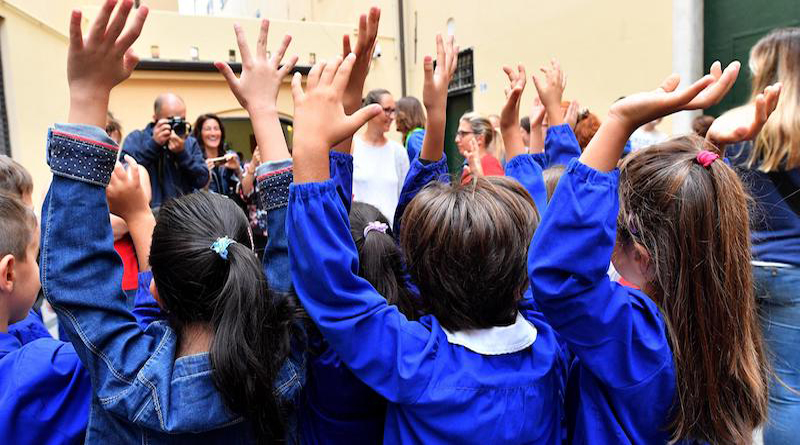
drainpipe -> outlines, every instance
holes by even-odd
[[[703,76],[707,68],[703,66],[704,34],[704,5],[703,0],[673,0],[673,7],[672,47],[673,59],[673,71],[680,74],[683,84],[687,85]],[[694,118],[703,112],[699,110],[676,113],[673,118],[673,134],[691,133],[691,125]]]
[[[404,4],[403,0],[398,0],[398,4],[399,48],[401,83],[401,97],[405,97],[407,94],[406,59],[405,35],[404,16]]]

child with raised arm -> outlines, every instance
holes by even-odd
[[[579,160],[570,161],[530,246],[528,265],[533,293],[541,309],[576,357],[571,367],[566,409],[569,443],[628,444],[675,443],[750,443],[753,430],[765,420],[767,395],[766,364],[757,318],[749,260],[748,199],[740,181],[710,145],[694,137],[676,138],[631,155],[617,172],[616,165],[630,134],[641,124],[680,110],[703,109],[719,101],[734,83],[740,64],[732,63],[723,73],[717,62],[709,75],[678,92],[679,77],[672,75],[655,91],[631,95],[617,102]],[[610,260],[625,278],[643,290],[634,290],[611,282],[606,273]]]
[[[71,104],[68,123],[51,130],[48,143],[48,160],[54,176],[43,210],[42,285],[46,296],[56,310],[92,380],[92,411],[87,433],[86,443],[174,443],[178,441],[212,443],[268,443],[285,438],[281,400],[297,376],[284,374],[283,366],[288,352],[291,305],[268,288],[252,246],[248,220],[230,200],[203,192],[185,196],[163,206],[154,229],[149,257],[153,275],[151,291],[166,315],[166,320],[154,320],[143,329],[120,298],[121,264],[114,250],[105,189],[111,177],[118,148],[102,130],[111,89],[130,75],[138,59],[130,49],[144,25],[147,7],[139,7],[132,26],[123,32],[133,1],[124,0],[112,18],[117,1],[109,0],[102,6],[85,40],[81,32],[81,13],[72,12],[68,66]],[[150,213],[145,199],[113,201],[111,211],[124,216],[128,224]],[[266,41],[266,26],[263,22],[260,41]],[[75,222],[75,213],[82,215],[80,222]]]
[[[297,75],[292,84],[295,106],[294,183],[291,187],[287,220],[291,271],[295,288],[306,309],[334,349],[355,375],[389,401],[384,434],[385,443],[561,443],[561,398],[565,368],[553,332],[541,315],[518,304],[525,286],[524,257],[536,216],[532,201],[521,186],[506,178],[478,179],[468,186],[428,186],[407,207],[401,240],[411,276],[419,286],[422,299],[432,311],[414,323],[383,299],[365,279],[358,277],[358,255],[351,235],[347,213],[329,176],[329,147],[349,137],[357,128],[381,110],[373,105],[346,116],[341,97],[354,61],[353,54],[327,65],[319,64],[312,69],[304,92]],[[436,70],[430,57],[425,59],[425,103],[428,110],[428,124],[420,158],[432,161],[442,159],[447,87],[456,59],[452,38],[446,43],[438,36]],[[500,260],[480,270],[488,257]]]

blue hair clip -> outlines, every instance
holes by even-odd
[[[210,248],[219,255],[222,259],[227,260],[228,258],[228,247],[233,244],[237,242],[225,236],[219,238],[212,244]]]

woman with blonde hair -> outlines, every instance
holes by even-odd
[[[800,28],[774,29],[751,49],[749,66],[752,74],[752,95],[749,104],[730,111],[714,121],[706,137],[721,146],[734,137],[752,139],[748,142],[728,147],[727,153],[749,190],[756,204],[752,225],[752,261],[765,341],[772,358],[773,377],[769,397],[769,420],[764,430],[764,443],[768,445],[796,443],[800,429],[800,301]],[[769,118],[755,113],[756,104],[765,100],[761,92],[779,81],[777,88],[782,90],[775,110]],[[753,131],[758,121],[767,121],[758,135]]]

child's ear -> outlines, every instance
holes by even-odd
[[[8,254],[0,259],[0,291],[7,293],[13,291],[15,276],[14,270],[15,262],[14,255]]]
[[[634,245],[634,258],[641,274],[648,282],[652,277],[652,268],[651,257],[649,253],[643,245],[636,243]]]
[[[163,309],[163,305],[160,299],[156,285],[154,279],[151,279],[150,285],[149,288],[151,294],[161,308]]]

